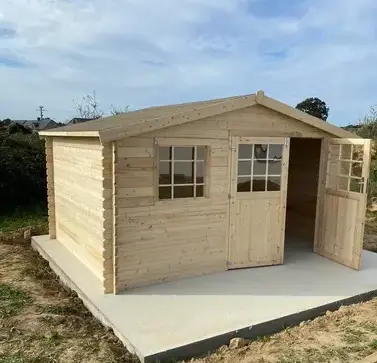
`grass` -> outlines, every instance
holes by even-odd
[[[11,214],[4,216],[0,216],[0,232],[13,232],[25,228],[32,228],[44,226],[47,226],[48,222],[47,212],[43,207],[38,207],[34,209],[27,209],[17,210]]]
[[[16,314],[23,308],[30,299],[26,293],[21,290],[16,288],[9,284],[0,284],[0,317],[5,318],[3,317],[8,317]]]
[[[36,252],[31,249],[30,243],[18,240],[11,243],[7,240],[2,240],[0,236],[0,363],[74,363],[78,362],[87,363],[135,363],[139,360],[127,351],[123,345],[110,330],[101,325],[88,311],[74,292],[62,285],[45,260]],[[19,222],[15,225],[26,226]]]

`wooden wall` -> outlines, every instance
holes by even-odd
[[[228,257],[227,237],[229,221],[229,135],[250,136],[258,136],[327,137],[331,135],[259,105],[178,126],[171,127],[116,142],[115,173],[115,225],[116,247],[114,255],[116,290],[176,279],[183,277],[225,270]],[[210,147],[211,155],[209,161],[209,196],[203,199],[191,200],[157,201],[155,147],[155,141],[161,139],[167,144],[176,145],[181,143],[206,145]]]
[[[111,214],[105,224],[105,207],[112,209],[111,196],[112,198],[111,176],[109,181],[105,177],[105,161],[111,169],[111,161],[104,156],[112,157],[108,146],[102,146],[97,138],[59,138],[53,138],[52,150],[53,154],[53,165],[56,226],[56,238],[74,254],[103,282],[103,291],[112,292],[112,274],[109,283],[105,284],[104,272],[106,266],[112,268],[112,251],[105,250],[110,243],[105,244],[105,237],[108,237],[112,247],[112,232],[107,225],[112,226]],[[110,192],[106,188],[110,187]]]
[[[291,138],[288,184],[286,230],[286,235],[302,238],[307,240],[314,241],[314,235],[316,212],[317,197],[321,143],[321,139],[309,139]]]
[[[211,151],[209,166],[211,175],[209,183],[210,195],[208,199],[163,201],[156,201],[155,176],[155,149],[153,136],[146,138],[132,138],[117,142],[116,173],[115,177],[116,193],[116,238],[117,251],[115,260],[117,273],[117,290],[158,282],[167,281],[182,277],[226,270],[226,240],[227,216],[228,140],[205,139],[205,144],[209,146]]]

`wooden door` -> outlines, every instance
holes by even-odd
[[[232,137],[231,180],[230,203],[230,223],[228,269],[235,268],[283,264],[285,228],[286,203],[289,153],[289,138],[266,138]]]
[[[318,196],[314,252],[324,257],[358,270],[360,266],[364,230],[367,196],[367,185],[370,163],[370,140],[358,139],[325,139],[322,143],[321,163]]]

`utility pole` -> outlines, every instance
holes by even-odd
[[[43,105],[39,106],[38,105],[38,110],[40,113],[40,119],[43,120],[44,118],[43,112],[46,111]]]

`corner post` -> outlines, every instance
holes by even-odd
[[[46,160],[47,185],[47,195],[48,213],[49,229],[49,233],[50,239],[56,239],[56,228],[55,205],[55,200],[54,177],[53,152],[53,138],[48,136],[45,140]]]
[[[102,150],[103,182],[102,186],[103,198],[103,249],[102,253],[103,269],[103,289],[104,293],[116,293],[114,281],[115,277],[114,272],[115,233],[115,226],[114,222],[115,208],[114,203],[115,199],[114,190],[114,147],[115,149],[114,142],[104,144]]]

